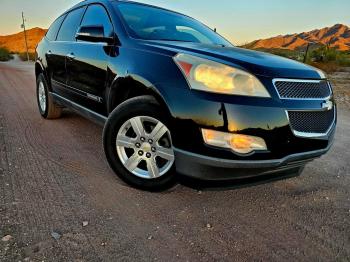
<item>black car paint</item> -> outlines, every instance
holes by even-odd
[[[306,65],[287,59],[264,53],[232,47],[224,47],[192,43],[137,40],[128,36],[119,15],[108,0],[102,0],[97,3],[104,6],[109,14],[115,30],[115,44],[79,42],[51,42],[45,37],[37,47],[37,70],[45,73],[53,92],[99,115],[104,120],[123,98],[119,94],[124,93],[125,83],[133,83],[154,93],[168,112],[172,122],[171,130],[174,146],[180,150],[210,157],[239,161],[280,159],[290,155],[317,150],[327,150],[332,143],[334,132],[325,137],[316,139],[297,138],[291,131],[285,110],[321,110],[324,100],[280,100],[272,82],[273,78],[313,79],[321,79],[316,70]],[[190,89],[185,78],[172,59],[179,52],[208,58],[252,73],[261,81],[270,94],[272,98],[246,97],[207,93]],[[256,153],[246,156],[237,155],[229,151],[206,146],[201,135],[200,128],[204,128],[262,137],[266,141],[269,151]],[[67,12],[79,7],[96,3],[92,0],[80,3]],[[69,54],[75,58],[69,58]]]

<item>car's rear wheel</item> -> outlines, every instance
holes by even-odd
[[[60,105],[55,104],[53,99],[49,92],[48,86],[45,78],[43,74],[39,74],[37,78],[37,100],[39,111],[42,117],[46,119],[55,119],[60,117],[62,112],[62,107],[58,106]]]
[[[105,153],[109,163],[112,168],[120,178],[130,185],[144,190],[153,191],[158,191],[167,189],[171,187],[176,183],[175,158],[167,116],[163,112],[155,99],[149,96],[141,96],[129,100],[123,103],[114,110],[108,119],[105,127],[103,136]]]

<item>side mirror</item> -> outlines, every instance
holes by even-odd
[[[81,41],[94,42],[102,42],[106,43],[111,44],[115,41],[113,37],[106,37],[104,34],[104,27],[101,25],[90,25],[88,26],[81,26],[76,34],[76,39]]]

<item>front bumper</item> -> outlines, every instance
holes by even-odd
[[[324,149],[290,155],[280,159],[264,160],[230,160],[205,156],[193,153],[179,149],[175,149],[176,162],[175,163],[177,172],[183,175],[194,178],[204,180],[213,180],[217,181],[224,180],[241,179],[275,174],[278,175],[299,174],[300,170],[308,163],[313,160],[320,157],[328,152],[332,145],[331,142],[328,147]]]
[[[210,157],[233,160],[259,160],[282,159],[287,156],[310,151],[321,150],[327,148],[333,137],[332,129],[326,136],[315,139],[315,138],[298,137],[292,132],[286,112],[288,110],[319,110],[322,102],[314,101],[308,101],[282,102],[276,99],[270,99],[239,97],[220,96],[213,94],[205,94],[187,90],[173,89],[178,92],[170,97],[174,97],[168,104],[173,116],[171,129],[173,144],[176,148],[193,153]],[[245,156],[235,154],[230,151],[211,147],[205,144],[202,137],[201,128],[237,134],[260,137],[266,141],[268,151],[260,152]],[[335,129],[336,121],[333,127]]]

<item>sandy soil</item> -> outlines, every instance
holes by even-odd
[[[302,176],[277,182],[231,190],[199,191],[181,185],[168,192],[156,194],[141,192],[124,185],[110,170],[104,156],[101,142],[102,128],[68,111],[61,120],[49,121],[42,120],[37,111],[34,93],[33,64],[17,63],[0,64],[0,261],[222,261],[279,261],[283,260],[302,261],[347,261],[350,257],[350,117],[349,104],[350,72],[340,72],[333,75],[339,107],[339,124],[335,144],[329,154],[307,166]]]

